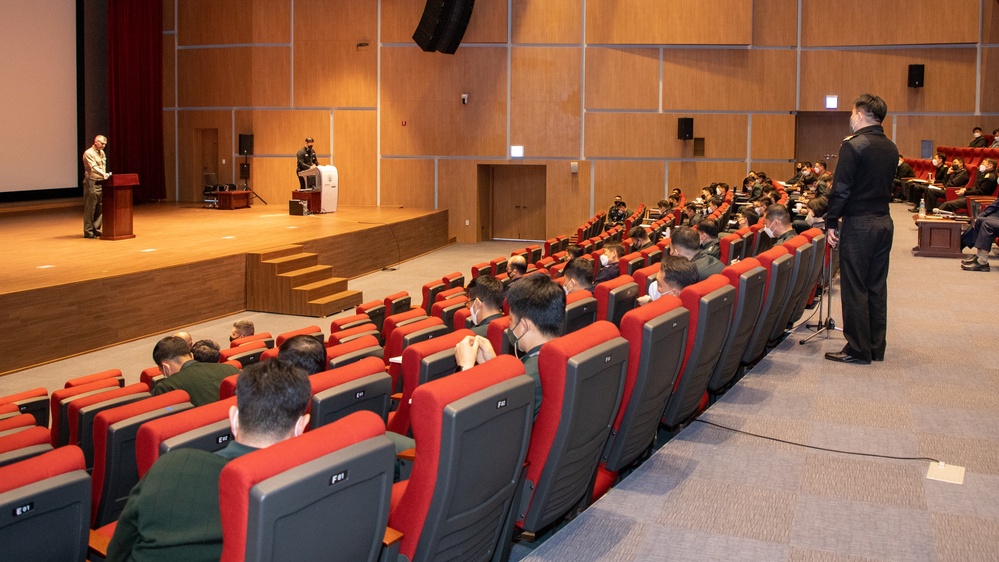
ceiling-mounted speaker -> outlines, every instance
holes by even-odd
[[[924,64],[910,64],[908,67],[908,87],[913,88],[922,88],[924,85]]]
[[[418,27],[413,36],[414,41],[426,52],[440,52],[448,54],[454,54],[461,42],[470,20],[475,0],[427,0],[424,12]]]

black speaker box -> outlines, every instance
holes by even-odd
[[[920,64],[910,64],[908,67],[908,87],[913,88],[920,88],[924,86],[924,65]]]
[[[239,155],[253,155],[253,146],[254,138],[252,134],[239,134]]]
[[[475,0],[427,0],[424,12],[420,22],[413,36],[414,41],[426,52],[432,52],[437,51],[448,54],[454,54],[460,44],[469,22]]]
[[[694,132],[693,130],[694,122],[693,118],[680,117],[682,118],[678,118],[678,129],[677,138],[680,140],[690,140],[694,138]]]
[[[289,215],[304,216],[308,214],[307,205],[308,202],[304,200],[292,199],[289,202]]]
[[[245,180],[249,180],[251,176],[250,175],[250,165],[247,163],[240,163],[239,178]]]

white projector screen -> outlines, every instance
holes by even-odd
[[[0,118],[5,133],[0,134],[0,153],[5,155],[0,176],[0,192],[70,188],[78,186],[77,163],[86,147],[77,147],[76,0],[46,0],[12,1],[5,0],[0,3],[0,34],[5,44],[5,56],[0,57]]]

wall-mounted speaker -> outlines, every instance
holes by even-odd
[[[908,87],[913,88],[920,88],[924,86],[924,65],[920,64],[910,64],[908,67]]]
[[[426,52],[432,52],[436,51],[448,54],[454,54],[460,44],[469,22],[475,0],[427,0],[424,12],[420,22],[413,36],[414,41]]]
[[[686,117],[678,118],[678,129],[677,138],[680,140],[690,140],[694,138],[694,130],[693,132],[694,122],[693,118]]]
[[[253,155],[253,148],[254,138],[252,134],[239,134],[239,143],[238,143],[240,155]]]

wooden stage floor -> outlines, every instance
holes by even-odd
[[[187,204],[164,203],[136,206],[134,214],[134,239],[110,241],[82,237],[82,218],[79,206],[0,213],[0,334],[0,374],[182,326],[245,310],[245,253],[290,244],[302,244],[306,252],[318,253],[321,264],[332,265],[335,277],[353,278],[447,245],[447,211],[376,207],[341,207],[336,213],[307,216],[290,216],[285,205],[255,205],[251,208],[224,211]]]

